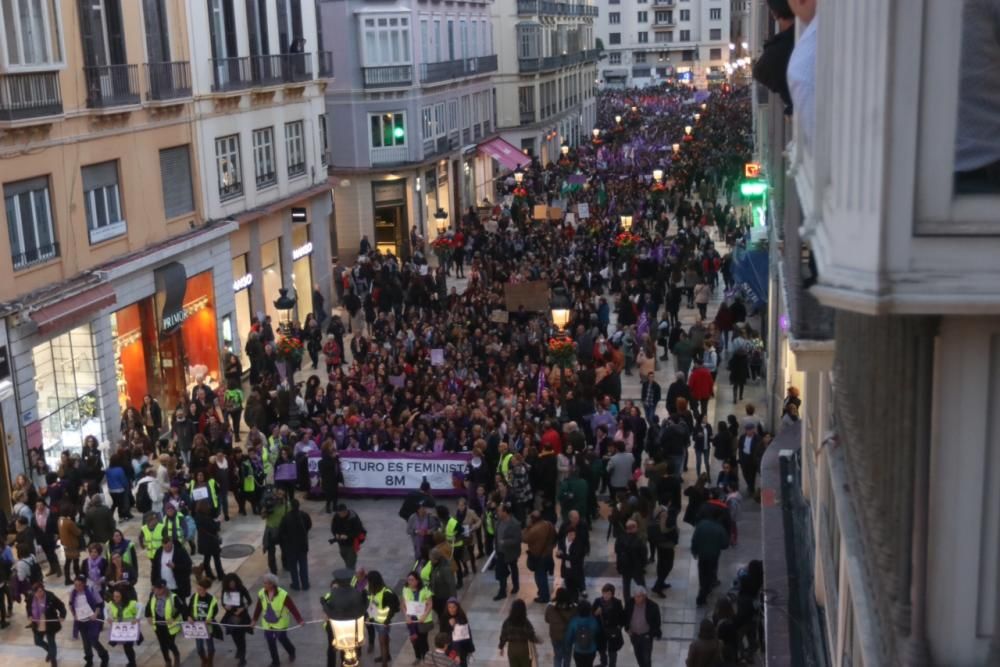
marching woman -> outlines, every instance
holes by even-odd
[[[407,574],[406,583],[402,592],[404,611],[407,621],[407,628],[417,661],[422,661],[429,650],[428,635],[434,626],[433,596],[429,588],[424,586],[420,576],[415,570]]]
[[[205,622],[209,633],[208,639],[196,639],[196,649],[204,667],[211,667],[214,661],[215,649],[214,639],[222,639],[222,632],[220,626],[215,623],[215,618],[218,613],[218,601],[208,592],[212,584],[212,579],[206,577],[198,580],[195,586],[195,592],[191,597],[188,607],[190,620],[196,622]]]
[[[180,654],[176,642],[176,636],[181,632],[181,623],[184,617],[184,602],[168,588],[166,582],[162,579],[155,579],[152,592],[145,610],[145,615],[154,625],[154,630],[166,667],[180,667]]]
[[[74,639],[78,637],[82,640],[85,660],[85,667],[91,667],[93,663],[93,654],[95,650],[100,660],[101,667],[107,667],[109,660],[109,654],[106,648],[101,644],[100,637],[103,626],[103,617],[104,603],[100,596],[88,587],[87,575],[77,574],[74,580],[72,589],[69,596],[69,607],[74,619],[73,626],[73,635]]]
[[[247,664],[246,657],[246,635],[253,632],[249,610],[252,598],[238,575],[234,573],[228,573],[222,580],[222,586],[221,597],[224,614],[221,622],[225,626],[225,630],[233,639],[236,649],[236,657],[239,667],[243,667]]]
[[[45,650],[47,654],[46,660],[51,663],[51,667],[57,667],[57,652],[56,635],[61,629],[61,623],[66,617],[67,613],[65,605],[54,593],[46,590],[42,582],[36,582],[32,588],[32,592],[27,600],[27,609],[35,645]]]
[[[107,617],[110,622],[138,622],[138,606],[134,598],[134,592],[130,596],[126,591],[126,586],[118,586],[113,589],[110,600],[107,604]],[[126,655],[128,667],[136,667],[136,660],[134,644],[141,640],[141,635],[137,642],[125,641],[120,642]],[[119,642],[111,642],[112,647]]]
[[[271,658],[271,667],[278,667],[280,663],[277,646],[278,642],[284,647],[291,661],[295,661],[296,653],[295,648],[287,636],[292,616],[300,626],[304,622],[299,611],[285,589],[278,587],[278,576],[266,573],[263,578],[263,586],[258,595],[258,599],[253,616],[254,626],[260,620],[261,626],[265,631],[265,637]]]

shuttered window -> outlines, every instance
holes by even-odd
[[[117,161],[111,161],[83,167],[81,171],[83,185],[85,212],[90,243],[95,244],[122,235],[126,232],[126,224],[121,208]]]
[[[195,211],[191,176],[189,144],[166,149],[160,150],[160,165],[165,217],[169,219]]]

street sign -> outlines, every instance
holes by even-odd
[[[745,178],[751,179],[755,179],[759,177],[761,168],[760,163],[752,162],[745,164],[744,168]]]

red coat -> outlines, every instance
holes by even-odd
[[[714,388],[714,382],[709,370],[703,367],[696,367],[691,370],[688,383],[692,399],[695,400],[706,400],[712,397]]]
[[[562,446],[560,434],[554,429],[550,428],[544,432],[541,438],[541,442],[544,450],[544,445],[548,444],[552,446],[553,451],[557,454],[561,453]]]

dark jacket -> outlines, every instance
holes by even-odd
[[[86,512],[84,526],[89,536],[89,541],[104,544],[111,540],[113,534],[115,529],[115,522],[113,513],[111,509],[102,504],[98,506],[93,506]]]
[[[334,536],[339,535],[346,535],[346,540],[337,540],[338,544],[342,546],[347,546],[352,545],[354,540],[365,530],[358,515],[352,510],[348,510],[348,515],[342,518],[339,513],[335,513],[331,521],[331,532]]]
[[[631,534],[626,532],[617,538],[615,545],[615,551],[617,562],[617,571],[625,577],[637,577],[643,574],[647,557],[647,549],[646,545],[637,534]]]
[[[174,566],[173,572],[177,585],[175,592],[182,600],[186,600],[191,594],[191,584],[190,580],[192,569],[192,561],[190,556],[184,548],[175,542],[173,548],[175,552],[173,559]],[[161,547],[155,553],[151,568],[151,581],[159,580],[160,576],[163,548]]]
[[[730,535],[719,522],[708,518],[704,518],[697,522],[692,538],[691,549],[692,555],[699,559],[705,558],[710,560],[718,559],[722,551],[728,548],[730,541]]]
[[[342,481],[342,474],[338,459],[330,454],[324,453],[319,463],[319,471],[322,489],[324,496],[329,499],[336,499],[339,489],[339,485]]]
[[[65,605],[52,591],[45,591],[45,608],[44,617],[46,621],[46,630],[56,632],[61,631],[61,621],[65,619],[67,615],[67,610]],[[26,598],[26,609],[29,620],[32,618],[32,607],[34,598],[34,594],[29,594]],[[32,619],[31,624],[33,628],[37,627],[35,623]]]
[[[786,73],[788,65],[795,43],[795,29],[793,25],[788,28],[776,34],[764,43],[762,52],[753,66],[753,78],[775,93],[779,94],[785,106],[785,114],[792,114],[792,102],[789,91]]]
[[[312,523],[309,514],[298,510],[290,510],[283,518],[279,526],[278,540],[284,553],[308,552],[309,548],[308,534],[312,527]]]
[[[650,629],[649,635],[654,639],[658,639],[662,637],[661,619],[661,613],[658,604],[651,600],[647,599],[645,606],[645,613],[646,621]],[[624,615],[625,619],[625,628],[628,632],[632,616],[635,609],[635,603],[634,598],[629,598],[626,603]]]
[[[214,555],[220,552],[221,546],[220,528],[218,522],[209,515],[197,514],[194,519],[196,524],[197,534],[197,544],[198,552],[204,555]]]

